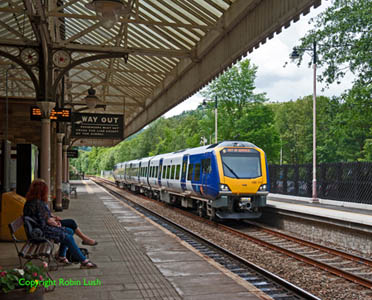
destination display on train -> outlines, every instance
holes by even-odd
[[[72,130],[71,135],[75,138],[82,138],[105,139],[123,139],[123,115],[109,114],[78,113],[73,113],[72,118]]]
[[[53,108],[51,112],[50,119],[59,122],[70,122],[71,120],[71,109],[63,108]],[[30,119],[33,120],[41,120],[42,118],[42,113],[39,107],[37,106],[31,106],[30,111]]]
[[[251,149],[243,148],[228,148],[223,150],[225,151],[223,152],[234,152],[243,153],[252,152],[252,150]]]

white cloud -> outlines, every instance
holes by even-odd
[[[298,45],[300,38],[306,34],[312,25],[309,25],[309,20],[317,15],[331,5],[330,1],[322,1],[322,5],[316,9],[312,9],[309,14],[305,16],[301,16],[300,20],[283,30],[280,34],[276,35],[247,56],[258,68],[256,76],[256,93],[266,93],[267,97],[272,101],[286,101],[295,100],[313,93],[313,68],[309,68],[308,63],[311,59],[311,55],[305,60],[300,67],[290,61],[289,56],[294,46]],[[346,76],[341,85],[334,84],[323,92],[321,90],[326,84],[317,83],[317,95],[333,96],[339,95],[346,89],[351,88],[352,76]],[[188,110],[193,110],[201,103],[203,98],[197,93],[174,108],[163,116],[168,117],[176,115]],[[319,74],[323,70],[317,70]],[[283,67],[287,61],[286,68]]]

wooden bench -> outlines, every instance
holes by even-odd
[[[70,195],[71,195],[73,191],[75,195],[76,198],[77,196],[77,186],[75,185],[70,185]]]
[[[37,241],[30,240],[28,239],[22,247],[18,247],[17,243],[21,241],[16,238],[15,234],[24,224],[24,219],[22,215],[8,225],[18,256],[19,257],[20,267],[23,268],[22,258],[28,262],[32,260],[37,259],[43,261],[47,260],[49,266],[51,261],[53,261],[57,267],[58,266],[53,254],[54,246],[54,242],[47,239],[43,238]]]

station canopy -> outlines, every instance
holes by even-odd
[[[119,114],[124,115],[124,137],[131,135],[202,88],[227,68],[277,33],[314,7],[320,5],[320,0],[95,0],[10,0],[0,2],[0,103],[4,103],[7,94],[10,105],[16,101],[31,102],[48,100],[57,102],[59,106],[68,107],[74,112]],[[86,101],[89,89],[94,90],[98,100],[93,107],[88,107]],[[16,67],[12,70],[8,70],[11,63]],[[110,15],[110,11],[115,11],[117,15]]]

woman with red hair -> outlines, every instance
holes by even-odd
[[[23,210],[24,216],[28,216],[35,220],[39,228],[43,231],[45,238],[53,240],[60,245],[58,257],[58,261],[66,264],[70,264],[66,257],[67,248],[71,251],[73,256],[77,258],[81,262],[80,268],[97,268],[97,265],[87,259],[83,254],[77,245],[73,237],[73,230],[69,228],[61,226],[61,224],[55,221],[55,219],[50,217],[50,211],[46,208],[45,204],[48,200],[48,187],[44,181],[40,179],[36,179],[31,184],[29,190],[26,195],[26,203]]]

